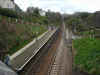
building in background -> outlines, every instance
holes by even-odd
[[[14,2],[14,0],[0,0],[0,7],[2,8],[15,9],[15,5],[16,6]]]

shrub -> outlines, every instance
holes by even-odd
[[[18,16],[17,12],[6,8],[0,8],[0,15],[11,17],[16,18],[18,18]]]

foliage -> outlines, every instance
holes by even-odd
[[[49,11],[47,12],[46,13],[46,17],[47,15],[49,25],[53,25],[58,26],[62,24],[62,17],[60,13],[56,12],[57,13]]]
[[[23,31],[20,31],[22,28],[21,29],[19,27],[21,27],[21,26],[15,27],[18,28],[19,31],[17,32],[18,33],[16,37],[14,37],[14,40],[15,40],[15,44],[13,42],[12,47],[10,47],[9,54],[11,54],[15,52],[27,44],[26,44],[29,43],[30,41],[33,40],[34,38],[40,35],[46,31],[46,28],[44,26],[32,26],[30,25],[30,26],[28,26],[27,25],[24,27],[24,25],[22,25],[22,27],[24,27]],[[11,40],[11,38],[8,39]],[[38,34],[36,34],[38,32]],[[11,43],[11,41],[9,43]],[[19,31],[20,31],[20,32]]]
[[[17,18],[19,17],[16,11],[11,10],[6,8],[0,8],[0,15],[6,16],[10,17]]]
[[[88,16],[90,16],[91,13],[85,12],[81,12],[79,13],[78,14],[78,15],[81,19],[86,20]]]
[[[81,39],[77,39],[73,41],[74,43],[74,47],[76,51],[76,55],[74,59],[75,59],[74,63],[75,65],[73,66],[76,66],[80,68],[82,70],[91,74],[99,75],[100,73],[99,68],[100,70],[100,61],[99,63],[100,59],[100,39],[92,38],[83,38]]]
[[[73,32],[76,32],[74,31],[79,32],[84,31],[86,28],[85,24],[84,24],[82,19],[78,17],[72,17],[74,16],[70,17],[69,17],[66,22],[66,24],[70,27],[68,28],[72,29]]]

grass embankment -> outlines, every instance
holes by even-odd
[[[85,72],[88,72],[89,74],[100,75],[100,39],[92,38],[84,38],[80,39],[77,39],[73,41],[75,50],[76,50],[76,54],[74,58],[74,66],[79,68],[81,70]]]

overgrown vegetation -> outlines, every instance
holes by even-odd
[[[18,50],[23,47],[35,38],[42,34],[43,33],[47,30],[44,26],[32,26],[32,28],[30,27],[29,29],[26,25],[25,29],[21,28],[20,24],[19,26],[15,27],[18,28],[18,30],[22,30],[22,29],[25,31],[22,32],[18,31],[17,34],[18,32],[18,36],[16,36],[15,41],[16,39],[16,44],[12,44],[12,47],[10,49],[9,54],[12,54]],[[24,27],[25,23],[24,25],[21,27]],[[38,35],[37,33],[38,31]],[[9,42],[11,42],[10,40]],[[20,28],[20,29],[19,29],[19,28]]]
[[[97,28],[100,28],[100,20],[99,22],[100,16],[99,17],[100,13],[99,11],[94,13],[83,12],[79,12],[72,15],[70,15],[65,17],[65,21],[68,26],[73,32],[73,33],[77,33],[75,34],[79,33],[78,34],[82,32],[86,31],[90,32],[91,29],[95,29],[94,30]]]
[[[81,70],[85,72],[89,72],[87,73],[92,74],[99,75],[100,73],[99,68],[100,70],[100,61],[99,63],[100,59],[100,39],[92,38],[83,38],[81,39],[77,39],[72,42],[74,42],[74,46],[76,54],[74,60],[74,67],[77,67]]]

